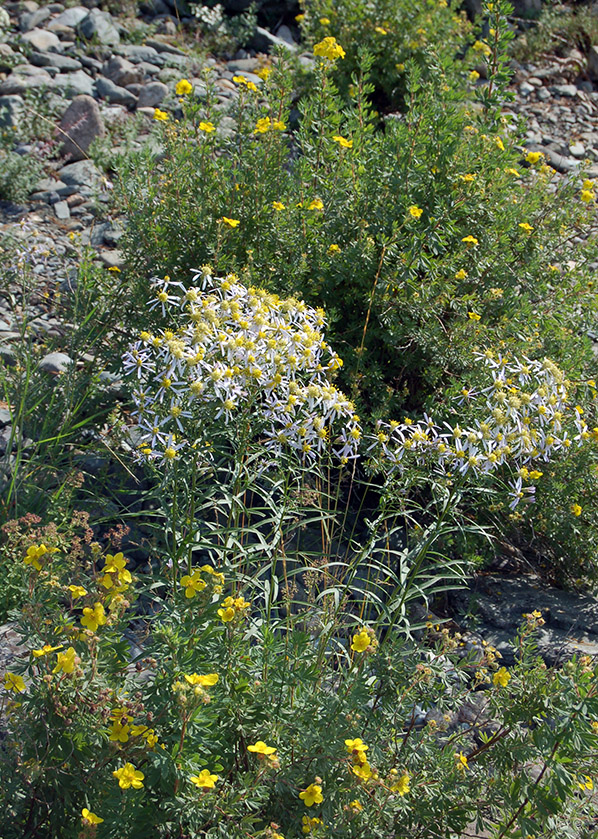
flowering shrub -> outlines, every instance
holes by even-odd
[[[409,460],[430,470],[435,468],[446,474],[465,475],[471,473],[475,481],[509,463],[517,476],[511,485],[510,508],[514,510],[525,496],[530,501],[535,492],[534,483],[544,475],[536,466],[551,461],[557,453],[589,440],[598,441],[598,427],[590,432],[579,404],[572,408],[568,397],[567,382],[562,371],[548,359],[540,361],[512,359],[489,350],[476,356],[492,372],[492,383],[482,389],[462,388],[460,404],[468,403],[472,413],[484,412],[472,427],[446,424],[446,431],[427,415],[420,421],[378,423],[378,434],[371,448],[377,468],[405,471]]]
[[[587,823],[591,813],[587,792],[593,789],[598,723],[595,668],[586,656],[552,672],[536,659],[532,636],[542,621],[539,611],[525,616],[519,640],[518,664],[506,669],[491,646],[466,655],[464,637],[431,631],[424,648],[413,648],[391,633],[383,639],[371,625],[337,637],[334,646],[290,621],[268,622],[260,608],[241,597],[214,566],[195,567],[193,592],[184,578],[177,584],[156,574],[150,580],[130,571],[123,553],[108,555],[94,542],[87,560],[33,543],[22,556],[28,596],[18,628],[24,650],[5,675],[0,692],[7,735],[0,757],[4,837],[80,837],[216,837],[225,834],[234,839],[298,839],[301,835],[392,836],[412,830],[448,839],[472,823],[504,833],[517,828],[532,833]],[[459,713],[465,702],[478,709],[473,723],[461,726]],[[134,601],[151,603],[150,616],[141,617]],[[24,559],[36,555],[40,568]],[[228,620],[229,607],[238,617]]]
[[[199,264],[210,263],[216,276],[236,271],[244,283],[303,298],[307,305],[326,310],[328,339],[345,361],[336,381],[362,417],[396,421],[446,413],[459,382],[475,380],[479,348],[495,347],[518,358],[552,359],[572,382],[590,381],[594,373],[590,344],[585,337],[593,322],[595,240],[575,243],[594,210],[593,187],[582,175],[558,181],[541,156],[521,158],[518,126],[501,111],[509,75],[504,52],[509,37],[503,2],[489,10],[494,36],[473,41],[471,54],[488,62],[488,84],[469,76],[473,58],[460,75],[449,74],[428,54],[425,74],[416,62],[407,65],[405,113],[390,116],[382,123],[372,106],[371,57],[364,56],[346,100],[338,93],[334,80],[350,49],[333,29],[316,43],[311,93],[300,101],[298,126],[291,121],[292,74],[282,59],[259,69],[261,84],[236,76],[238,90],[224,123],[208,76],[205,100],[184,97],[181,121],[159,126],[167,152],[160,161],[139,158],[121,173],[122,198],[131,220],[124,247],[139,303],[145,308],[148,275],[184,274]],[[570,508],[551,468],[544,473],[543,490],[559,504],[546,503],[544,532],[551,555],[562,557],[566,549],[560,538],[572,534],[551,520],[551,510]],[[586,491],[583,517],[578,518],[580,565],[590,569],[596,556]],[[573,472],[592,474],[596,454],[588,448],[567,454]],[[578,402],[590,427],[593,421],[592,395],[582,389]],[[137,325],[147,330],[148,316],[139,304],[136,310]],[[522,520],[502,517],[502,524],[519,526]],[[485,495],[475,499],[476,515],[481,512]]]
[[[146,458],[173,461],[185,446],[204,447],[234,420],[234,431],[229,439],[244,439],[238,428],[250,424],[249,436],[264,433],[266,449],[275,455],[288,446],[304,459],[313,460],[333,443],[336,455],[344,463],[355,456],[361,432],[353,406],[328,378],[342,363],[323,338],[324,313],[293,299],[282,300],[259,289],[245,287],[235,275],[214,279],[207,268],[193,278],[193,284],[188,288],[167,278],[153,281],[155,295],[149,308],[158,308],[165,314],[176,310],[182,323],[155,335],[145,331],[124,358],[124,368],[136,375],[140,385],[134,394],[142,437],[139,450]]]

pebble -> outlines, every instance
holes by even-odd
[[[60,352],[51,352],[43,357],[38,364],[39,369],[44,372],[55,375],[59,374],[67,370],[69,366],[73,364],[72,359],[66,353]]]

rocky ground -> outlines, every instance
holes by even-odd
[[[18,155],[44,155],[45,173],[22,204],[0,200],[0,247],[10,239],[22,242],[22,260],[29,260],[39,288],[29,299],[27,314],[19,306],[19,287],[0,289],[0,360],[13,364],[15,342],[21,340],[23,318],[26,314],[30,332],[41,337],[60,337],[68,328],[52,310],[53,289],[68,292],[74,280],[83,247],[89,245],[107,270],[122,265],[118,245],[124,219],[109,213],[111,183],[109,172],[102,172],[85,154],[93,140],[104,138],[114,145],[127,139],[132,149],[154,141],[151,132],[155,107],[170,111],[178,107],[174,87],[181,78],[189,79],[198,98],[206,94],[201,69],[210,66],[223,109],[236,94],[232,76],[241,72],[258,86],[262,81],[255,73],[266,60],[270,45],[283,42],[297,53],[300,49],[286,25],[273,34],[259,28],[254,49],[240,50],[233,60],[223,61],[202,54],[193,35],[193,20],[179,20],[166,0],[145,5],[144,24],[153,24],[152,33],[139,42],[140,20],[120,19],[100,9],[77,6],[66,8],[60,3],[41,6],[33,0],[4,3],[7,19],[4,31],[0,20],[0,131],[13,132],[31,108],[30,94],[42,87],[50,91],[46,104],[54,118],[35,115],[37,136],[13,146]],[[587,57],[572,48],[565,58],[551,57],[540,64],[514,65],[514,100],[507,109],[527,122],[526,149],[541,151],[563,179],[575,175],[585,165],[586,177],[598,179],[598,47],[593,47]],[[470,592],[454,601],[458,613],[471,615],[468,645],[478,646],[482,636],[499,648],[507,662],[514,656],[510,642],[524,612],[540,609],[545,621],[539,643],[546,660],[555,664],[575,652],[598,656],[598,604],[594,598],[550,589],[535,577],[514,572],[512,567],[478,578]],[[39,364],[51,375],[62,371],[72,360],[63,352],[48,353]],[[4,454],[10,435],[10,413],[0,406],[0,455]],[[9,629],[5,630],[5,653],[10,646]],[[300,59],[308,63],[312,58],[305,53]]]

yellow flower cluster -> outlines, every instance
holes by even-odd
[[[313,51],[315,56],[323,58],[331,62],[335,61],[338,58],[345,58],[345,52],[341,45],[336,40],[334,37],[325,37],[322,41],[315,45]]]
[[[368,627],[362,627],[358,634],[353,635],[351,646],[351,650],[358,652],[374,652],[378,646],[378,642],[375,636],[374,630]]]
[[[210,591],[220,595],[224,582],[224,575],[220,572],[215,571],[210,565],[204,565],[199,568],[195,568],[191,573],[182,577],[179,584],[185,588],[185,597],[192,600],[198,593],[209,587],[211,582]],[[206,574],[207,577],[201,576]]]
[[[223,623],[228,623],[240,618],[245,617],[250,607],[250,603],[245,601],[243,597],[234,598],[229,596],[222,603],[221,607],[217,611],[220,618]]]
[[[31,545],[28,549],[23,561],[25,565],[30,565],[38,571],[42,571],[42,560],[45,560],[50,557],[60,549],[56,548],[50,548],[43,543],[39,545]]]

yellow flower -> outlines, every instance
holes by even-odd
[[[233,76],[233,82],[234,82],[241,85],[247,85],[248,81],[244,76],[240,75],[237,75]]]
[[[167,121],[169,118],[169,114],[163,111],[158,108],[155,108],[154,111],[153,117],[155,120],[162,121]]]
[[[223,217],[219,220],[223,223],[228,227],[232,229],[236,228],[240,223],[240,221],[235,219],[224,217]]]
[[[468,274],[467,273],[464,269],[461,269],[455,273],[455,278],[459,280],[463,280],[463,279],[467,278]]]
[[[481,319],[481,315],[477,313],[470,311],[468,313],[468,318],[473,321],[478,321]]]
[[[92,632],[96,631],[98,627],[105,624],[107,619],[106,618],[104,607],[101,603],[98,602],[94,604],[93,608],[89,607],[83,609],[83,616],[81,619],[81,625],[87,628]]]
[[[273,747],[267,746],[265,742],[259,740],[253,745],[249,745],[246,749],[250,752],[265,756],[273,754],[278,750]]]
[[[501,687],[506,687],[511,678],[511,674],[507,670],[505,667],[501,667],[493,676],[493,684],[503,686]]]
[[[121,269],[119,267],[115,266],[110,266],[108,269],[108,271],[116,273],[121,273]]]
[[[256,75],[264,81],[267,81],[272,72],[272,67],[265,66],[256,71]]]
[[[418,219],[420,218],[423,213],[423,209],[422,209],[415,205],[413,205],[408,208],[408,212],[413,218]]]
[[[573,503],[570,508],[570,510],[576,517],[580,516],[582,511],[582,507],[578,504],[577,503]]]
[[[4,676],[4,686],[7,691],[18,693],[24,692],[26,688],[24,680],[22,676],[8,672]]]
[[[595,194],[592,190],[588,189],[583,189],[581,192],[581,200],[585,203],[589,203],[595,200]]]
[[[528,234],[530,234],[533,230],[533,228],[528,222],[518,223],[519,228],[521,229]]]
[[[323,201],[322,203],[321,199],[317,198],[317,199],[312,200],[308,207],[309,210],[323,210],[324,208]]]
[[[258,120],[256,124],[256,127],[253,133],[255,134],[260,133],[265,133],[269,131],[271,127],[271,121],[270,117],[265,117]]]
[[[350,802],[349,806],[354,810],[357,812],[361,812],[363,810],[363,806],[358,800],[354,800]]]
[[[330,25],[330,21],[327,17],[323,17],[319,19],[320,24],[324,25],[325,26]]]
[[[459,753],[455,753],[455,760],[456,758],[458,768],[462,771],[465,771],[468,767],[468,762],[467,757],[461,752]]]
[[[61,671],[66,674],[70,674],[74,672],[76,652],[72,646],[67,649],[66,653],[57,653],[57,662],[51,673],[57,673]]]
[[[387,30],[380,26],[376,26],[375,28],[375,32],[383,36],[387,34]]]
[[[202,675],[195,673],[189,675],[185,674],[184,677],[189,684],[194,686],[198,685],[203,686],[213,686],[219,681],[219,675],[214,673],[210,674]]]
[[[341,58],[345,58],[345,51],[337,42],[334,37],[327,37],[314,46],[314,55],[328,60],[333,61],[340,57]]]
[[[189,599],[193,598],[197,594],[208,586],[201,576],[201,570],[196,568],[193,571],[191,575],[185,575],[181,578],[180,583],[185,589],[185,596]]]
[[[47,655],[60,649],[62,649],[63,645],[52,646],[47,644],[41,648],[31,650],[32,654],[35,658],[39,658]]]
[[[301,23],[305,18],[305,14],[301,13],[295,16],[295,20],[299,23]]]
[[[492,51],[488,44],[477,39],[473,45],[473,49],[477,52],[484,55],[485,57],[489,57],[491,55]]]
[[[354,740],[348,739],[344,740],[348,754],[358,753],[356,754],[361,755],[370,748],[363,742],[361,738],[355,738]]]
[[[68,589],[71,593],[73,599],[77,599],[86,595],[88,591],[84,587],[77,585],[68,585]]]
[[[459,176],[462,181],[466,183],[470,183],[474,181],[476,177],[476,175],[471,173],[466,173],[468,174],[461,175]]]
[[[473,247],[478,245],[479,244],[478,240],[474,236],[470,235],[467,236],[462,238],[462,242],[467,243],[465,244],[470,245]]]
[[[410,790],[410,777],[408,773],[404,772],[397,782],[390,787],[391,791],[395,792],[402,797],[406,795]]]
[[[339,144],[343,148],[347,148],[351,149],[353,146],[353,141],[345,138],[340,135],[334,135],[333,140]]]
[[[201,121],[199,124],[199,129],[205,133],[213,133],[216,129],[213,123],[208,121]]]
[[[520,177],[520,174],[518,170],[514,168],[510,167],[505,170],[508,174],[511,174],[516,177]]]
[[[592,791],[594,787],[592,779],[590,776],[584,776],[584,779],[577,784],[581,790],[585,790]]]
[[[217,612],[222,622],[226,623],[232,621],[235,616],[235,612],[234,608],[230,607],[224,607],[226,608],[221,608],[217,610]]]
[[[139,789],[143,787],[144,774],[136,769],[133,764],[127,762],[123,767],[112,772],[113,776],[118,780],[120,789],[127,789],[131,787],[135,789]]]
[[[322,787],[318,784],[311,784],[299,794],[300,799],[304,802],[305,806],[310,807],[315,804],[319,804],[323,802]]]
[[[328,253],[329,255],[333,255],[338,253],[342,250],[341,249],[337,244],[331,244],[328,249]]]
[[[86,808],[82,808],[82,820],[89,824],[101,824],[104,820]]]
[[[304,834],[308,834],[315,830],[318,826],[323,824],[322,820],[316,817],[311,818],[308,816],[304,815],[302,819],[302,831]]]
[[[537,480],[541,477],[543,476],[543,472],[538,470],[534,470],[530,471],[529,476],[532,480]]]
[[[527,155],[525,159],[529,164],[534,165],[541,161],[544,157],[544,154],[542,152],[538,152],[530,151]]]
[[[357,764],[352,767],[352,772],[363,781],[369,780],[372,776],[372,769],[366,759],[362,762]]]
[[[469,80],[472,82],[476,82],[480,77],[479,71],[473,70],[469,73]]]
[[[363,628],[359,633],[354,635],[352,639],[351,650],[358,652],[362,652],[366,650],[370,644],[370,637],[368,633]]]
[[[178,96],[186,95],[192,92],[193,88],[189,81],[185,79],[181,79],[177,84],[175,88],[175,91]]]
[[[118,719],[113,721],[109,733],[109,741],[126,743],[129,739],[130,726]]]
[[[213,788],[218,780],[218,775],[212,774],[206,769],[202,769],[198,776],[190,776],[190,779],[193,784],[199,788],[204,789],[209,789]]]
[[[494,138],[494,141],[497,146],[501,151],[505,151],[505,147],[502,139],[498,136]]]
[[[279,120],[276,120],[272,122],[272,129],[274,130],[283,131],[286,129],[286,125],[283,121]]]
[[[39,545],[33,545],[29,547],[23,561],[25,565],[32,565],[37,571],[41,571],[42,567],[40,560],[45,559],[46,555],[50,555],[57,552],[58,548],[49,548],[43,543]]]
[[[285,209],[285,204],[279,201],[274,201],[272,204],[273,208],[278,211],[281,211]]]

